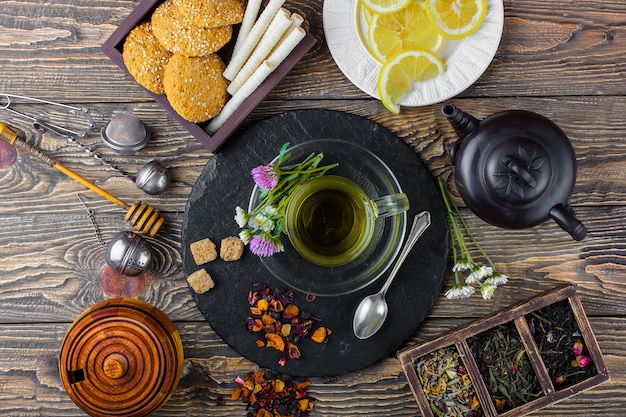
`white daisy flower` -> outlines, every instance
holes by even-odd
[[[449,300],[456,299],[469,298],[476,290],[471,286],[463,286],[457,284],[447,291],[445,295]]]

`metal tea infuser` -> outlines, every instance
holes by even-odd
[[[107,246],[107,250],[105,260],[108,265],[119,274],[126,276],[137,276],[145,272],[150,268],[153,257],[150,244],[139,234],[131,231],[123,231],[116,234],[108,244],[104,240],[100,229],[95,219],[94,210],[88,206],[84,196],[80,193],[77,193],[77,197],[86,211],[97,239],[102,246]]]
[[[152,161],[138,171],[137,177],[132,175],[125,171],[93,149],[79,140],[94,132],[100,131],[103,142],[119,153],[125,155],[132,154],[146,146],[152,134],[137,117],[131,114],[117,114],[103,128],[94,121],[88,108],[69,105],[52,101],[10,94],[0,93],[0,97],[4,97],[7,103],[0,105],[0,109],[30,121],[36,129],[42,132],[46,131],[58,137],[66,139],[86,151],[89,155],[119,174],[136,183],[137,187],[148,194],[159,194],[165,191],[169,184],[169,175],[166,168],[156,161]],[[86,127],[80,131],[61,126],[10,108],[12,98],[25,100],[57,107],[67,111],[69,116],[83,119]]]
[[[57,161],[51,158],[39,149],[20,138],[18,134],[10,128],[4,123],[0,122],[0,139],[17,148],[28,153],[51,167],[56,169],[127,211],[125,218],[136,230],[154,236],[163,224],[165,220],[155,208],[138,200],[131,205],[128,204],[78,174]]]

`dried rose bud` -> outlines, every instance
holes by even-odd
[[[582,368],[583,368],[587,366],[591,363],[591,358],[587,356],[579,356],[578,358],[577,356],[578,366]]]
[[[573,346],[573,350],[574,356],[576,356],[577,357],[582,355],[584,347],[583,343],[579,341],[576,341]]]

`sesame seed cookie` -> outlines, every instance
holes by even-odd
[[[243,0],[172,0],[177,9],[194,24],[203,27],[214,27],[237,24],[242,22],[245,10],[245,5]]]
[[[165,92],[171,105],[179,115],[189,121],[197,123],[204,122],[217,115],[226,102],[228,95],[226,89],[229,81],[222,75],[226,65],[219,56],[215,54],[199,57],[187,57],[182,55],[174,54],[170,60],[164,74],[163,80]]]
[[[153,34],[150,22],[144,22],[133,29],[128,35],[125,41],[122,54],[124,63],[130,73],[139,85],[157,94],[163,94],[164,90],[162,79],[163,73],[172,54],[172,53],[165,49]]]
[[[196,26],[183,15],[179,11],[173,4],[171,0],[167,0],[155,9],[152,15],[151,21],[154,34],[161,44],[170,52],[191,57],[207,55],[217,51],[225,45],[232,37],[232,26],[229,25],[211,28]]]

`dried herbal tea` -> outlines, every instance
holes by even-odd
[[[482,333],[468,340],[472,353],[495,406],[498,412],[503,412],[532,401],[544,395],[518,332],[513,322],[509,322]]]
[[[567,299],[566,299],[525,315],[527,321],[541,356],[556,389],[566,388],[593,376],[598,373],[589,355],[588,349],[581,333],[573,311]]]
[[[320,319],[300,309],[294,302],[294,296],[292,291],[282,291],[278,289],[272,289],[263,283],[255,283],[248,295],[251,315],[246,318],[246,331],[257,335],[256,344],[260,347],[273,348],[284,354],[278,361],[282,367],[286,364],[287,360],[300,358],[301,354],[298,344],[308,336],[315,342],[320,344],[327,343],[332,331],[328,327],[319,326]]]
[[[450,346],[430,353],[420,358],[414,362],[415,369],[434,415],[440,417],[481,417],[482,411],[475,390],[468,373],[455,346]]]
[[[241,399],[247,406],[248,412],[246,417],[308,417],[314,406],[314,399],[307,395],[306,389],[311,383],[306,380],[297,380],[289,376],[268,370],[260,369],[255,372],[248,372],[245,379],[238,377],[234,381],[240,386],[231,393],[232,400]]]

